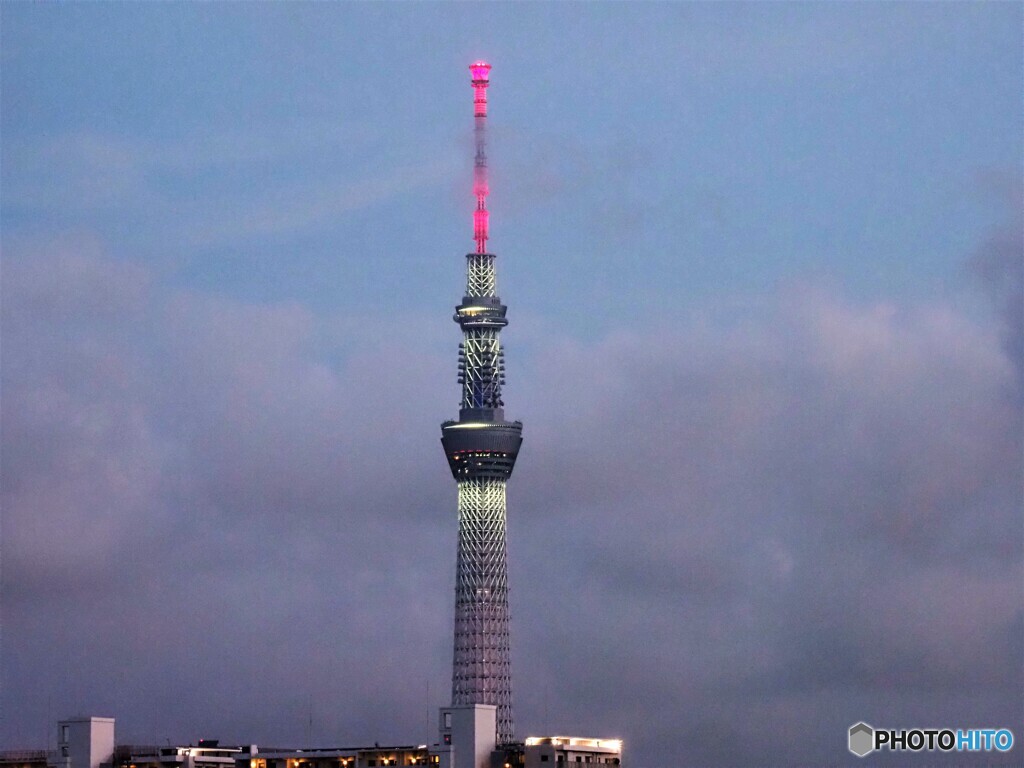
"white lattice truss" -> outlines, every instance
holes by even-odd
[[[467,259],[467,296],[476,297],[493,297],[497,295],[496,276],[494,265],[494,256],[490,254],[468,254]]]
[[[504,354],[501,348],[497,329],[466,329],[463,341],[460,345],[459,381],[464,389],[460,408],[498,408],[503,406],[501,387],[505,383],[504,366]]]
[[[499,744],[513,741],[512,699],[510,657],[508,586],[506,555],[506,504],[505,481],[496,479],[469,479],[458,482],[459,538],[458,542],[452,702],[454,706],[479,703],[497,705],[497,733]]]

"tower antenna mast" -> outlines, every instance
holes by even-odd
[[[476,208],[474,212],[474,236],[477,246],[476,254],[485,254],[489,231],[489,213],[486,206],[486,199],[489,192],[486,146],[487,90],[489,83],[490,64],[479,61],[470,66],[474,93],[474,134],[475,138],[474,183],[473,191],[476,198]]]

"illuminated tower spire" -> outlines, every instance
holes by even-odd
[[[487,172],[485,134],[487,110],[486,90],[489,84],[489,75],[490,65],[485,62],[476,62],[470,66],[474,91],[474,100],[475,140],[476,148],[474,164],[474,194],[476,198],[476,208],[474,212],[474,238],[477,244],[476,254],[485,254],[488,235],[489,213],[486,207],[486,198],[489,192]]]
[[[463,389],[458,420],[442,423],[442,444],[458,488],[458,539],[452,691],[452,705],[486,704],[497,706],[497,740],[500,745],[514,740],[510,659],[508,584],[506,556],[506,481],[511,475],[522,440],[522,422],[505,422],[501,389],[504,382],[504,360],[498,334],[507,323],[506,308],[496,294],[495,255],[487,252],[488,226],[485,133],[490,65],[482,61],[470,65],[474,95],[476,151],[474,170],[474,238],[477,252],[467,254],[467,288],[454,317],[464,333],[459,353],[459,382]]]

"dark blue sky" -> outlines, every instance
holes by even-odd
[[[1021,232],[1024,70],[1021,4],[496,4],[7,4],[0,5],[0,194],[3,258],[3,575],[0,746],[32,746],[51,736],[50,721],[74,711],[116,716],[122,741],[200,738],[301,744],[312,700],[317,743],[426,739],[427,712],[447,697],[454,565],[454,492],[438,442],[438,422],[455,414],[457,328],[450,321],[471,239],[471,95],[466,64],[491,60],[492,240],[509,309],[507,411],[526,423],[523,455],[509,491],[515,675],[521,735],[551,730],[622,736],[636,768],[663,766],[682,749],[696,765],[842,761],[846,725],[1012,726],[1024,721],[1021,591]]]

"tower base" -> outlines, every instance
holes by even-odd
[[[441,708],[439,720],[439,768],[492,768],[492,756],[497,747],[496,740],[497,707],[491,705],[475,704],[463,706],[453,706]]]

